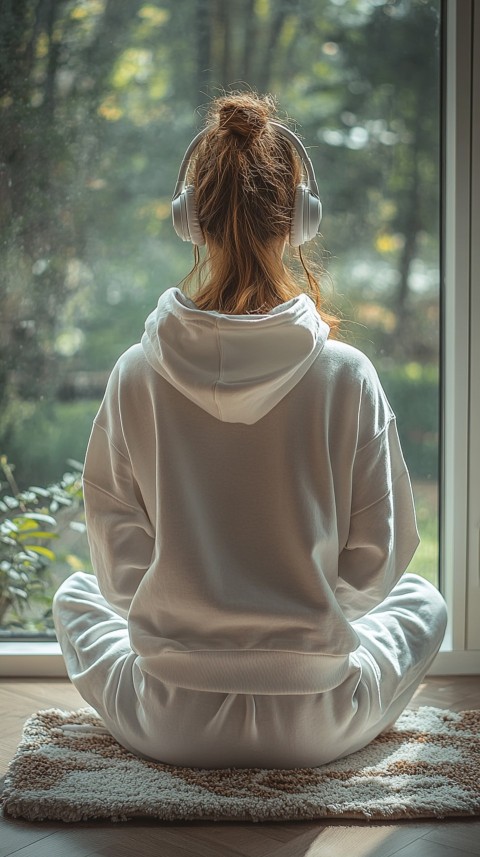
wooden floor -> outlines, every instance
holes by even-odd
[[[410,821],[386,823],[353,822],[235,823],[192,822],[175,824],[162,822],[86,823],[67,825],[60,823],[30,823],[0,818],[0,857],[153,857],[269,857],[391,857],[463,857],[480,854],[480,819]],[[0,768],[3,775],[18,743],[25,719],[37,710],[50,707],[72,709],[85,705],[76,691],[66,680],[7,679],[0,682]],[[418,691],[410,707],[429,705],[456,710],[480,708],[480,677],[429,677]]]

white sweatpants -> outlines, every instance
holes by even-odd
[[[95,577],[79,572],[66,579],[54,598],[54,620],[69,677],[87,703],[99,713],[112,735],[126,748],[138,755],[170,764],[204,768],[241,767],[294,768],[321,765],[362,748],[397,719],[428,670],[442,642],[446,624],[446,605],[440,593],[423,578],[406,573],[382,604],[352,624],[362,644],[350,656],[350,669],[346,679],[336,688],[325,693],[301,695],[252,695],[198,691],[166,684],[142,672],[131,649],[126,621],[113,611],[100,594]]]

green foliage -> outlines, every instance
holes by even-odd
[[[439,583],[439,550],[438,533],[439,529],[438,508],[438,483],[434,480],[413,481],[413,490],[415,502],[417,522],[420,539],[420,544],[409,567],[410,572],[416,573],[430,581],[434,585],[438,587]]]
[[[380,362],[377,366],[384,388],[397,418],[399,433],[405,458],[412,478],[419,479],[429,479],[436,483],[438,478],[439,456],[439,374],[437,365],[424,365],[414,362],[401,365]]]
[[[24,401],[15,398],[0,416],[0,432],[9,459],[16,462],[15,476],[17,484],[22,488],[28,486],[33,479],[40,484],[49,484],[53,474],[61,473],[65,462],[71,457],[80,461],[84,459],[87,444],[93,421],[100,403],[99,399],[60,402],[44,401]]]
[[[82,492],[79,470],[82,466],[73,461],[68,462],[75,470],[65,474],[60,482],[44,487],[33,486],[24,491],[19,491],[16,485],[12,467],[5,456],[0,456],[0,466],[7,481],[0,483],[0,625],[7,628],[24,627],[26,614],[34,602],[46,602],[47,607],[37,624],[42,631],[51,624],[51,598],[46,598],[48,588],[51,584],[50,568],[56,559],[55,540],[59,539],[59,532],[67,526],[77,529],[85,527],[82,521],[77,520],[82,505]]]

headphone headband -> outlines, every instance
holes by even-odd
[[[293,145],[304,165],[307,174],[310,190],[319,198],[319,191],[312,162],[303,144],[296,134],[287,127],[276,121],[270,120],[269,124],[275,126],[281,135],[287,139]]]
[[[296,186],[289,239],[291,245],[297,247],[316,236],[322,216],[322,206],[319,196],[319,192],[312,162],[302,142],[289,128],[274,120],[269,120],[269,124],[293,145],[301,160],[307,176],[307,184],[302,183]],[[211,129],[210,125],[195,136],[189,145],[182,160],[172,200],[172,216],[175,230],[181,239],[199,245],[206,243],[200,224],[195,202],[195,191],[192,185],[185,186],[187,170],[192,156],[200,142]]]
[[[269,120],[269,124],[275,127],[282,136],[288,140],[295,148],[305,168],[307,175],[310,189],[316,196],[320,196],[312,162],[303,144],[296,134],[287,127],[274,120]],[[196,135],[189,145],[184,155],[181,163],[177,180],[172,199],[175,199],[184,190],[185,186],[186,175],[191,157],[203,138],[212,127],[208,126]]]
[[[199,144],[210,128],[208,127],[198,133],[190,143],[185,153],[180,166],[178,177],[172,199],[173,201],[184,190],[186,175],[191,157]]]

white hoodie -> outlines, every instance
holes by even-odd
[[[230,693],[286,694],[323,692],[340,684],[348,669],[348,656],[359,644],[351,622],[382,602],[409,564],[418,544],[411,486],[398,438],[394,416],[370,360],[355,348],[327,338],[329,331],[309,297],[302,294],[264,315],[227,315],[199,310],[178,288],[167,290],[147,320],[142,342],[125,352],[114,367],[89,441],[84,474],[86,518],[93,565],[102,594],[117,612],[128,619],[130,640],[141,670],[167,683],[194,689]]]

